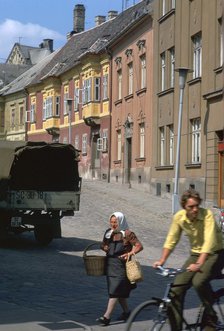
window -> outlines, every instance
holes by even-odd
[[[165,57],[165,53],[164,51],[161,55],[161,90],[164,91],[165,89],[165,84],[166,68]]]
[[[197,34],[192,38],[193,44],[193,78],[201,77],[201,73],[202,55],[202,49],[201,34]]]
[[[53,100],[52,97],[46,97],[48,98],[44,99],[43,104],[43,119],[46,119],[52,117],[52,113],[53,103],[52,105]]]
[[[141,63],[141,88],[145,88],[146,86],[146,58],[144,54],[143,57],[142,55],[140,59]]]
[[[101,78],[98,77],[94,78],[94,101],[100,101],[100,79]]]
[[[118,99],[119,101],[122,97],[122,73],[121,68],[120,71],[119,69],[117,73],[118,77],[117,75],[118,83]]]
[[[68,113],[68,104],[67,100],[69,97],[69,95],[67,91],[65,94],[64,92],[64,115],[67,115]]]
[[[103,130],[102,137],[97,139],[97,151],[100,151],[107,152],[108,148],[108,130],[106,129],[107,130]]]
[[[103,100],[109,99],[108,98],[108,75],[104,75],[103,78]]]
[[[121,153],[122,149],[121,138],[121,130],[118,130],[117,133],[117,160],[121,160]]]
[[[173,125],[171,125],[167,128],[169,128],[169,164],[172,165],[174,164],[174,136]]]
[[[165,165],[165,132],[164,127],[160,127],[159,131],[160,129],[160,165],[163,166]]]
[[[82,137],[82,154],[87,154],[87,134],[83,134]]]
[[[15,126],[15,109],[13,109],[15,108],[11,109],[11,128],[14,128]]]
[[[223,51],[224,45],[224,39],[223,41],[224,36],[223,32],[222,19],[220,19],[219,22],[219,66],[223,66],[224,56],[223,54],[224,50]]]
[[[79,135],[76,135],[75,138],[75,143],[74,144],[75,148],[79,150]]]
[[[133,64],[132,62],[128,64],[128,95],[133,94]]]
[[[174,83],[175,71],[174,72],[175,68],[175,54],[174,47],[170,49],[170,87],[172,88],[174,87]]]
[[[20,106],[19,111],[19,124],[22,125],[24,124],[24,107],[22,106]]]
[[[166,13],[166,1],[168,0],[162,0],[162,15],[165,15]]]
[[[76,88],[74,90],[74,111],[77,112],[78,111],[79,99],[79,90],[80,89]]]
[[[60,116],[60,103],[61,99],[60,96],[56,96],[55,99],[55,106],[56,104],[55,109],[55,114],[56,116]]]
[[[30,117],[30,122],[33,123],[35,122],[35,108],[36,108],[35,104],[31,104]]]
[[[84,79],[83,86],[83,104],[87,103],[91,101],[91,84],[92,80],[93,79],[89,78],[85,80]]]
[[[139,154],[140,158],[144,158],[145,156],[145,124],[143,123],[141,123],[139,128],[140,130],[140,156]]]
[[[201,161],[201,122],[200,118],[196,118],[198,119],[194,119],[191,121],[192,127],[192,163],[200,163]]]
[[[6,111],[2,110],[0,112],[1,119],[0,117],[1,128],[4,128],[5,124],[5,112]]]
[[[176,1],[174,0],[161,0],[161,10],[162,16],[163,16],[170,11],[170,10],[175,9],[176,3]]]

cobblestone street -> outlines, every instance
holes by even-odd
[[[129,302],[132,310],[139,303],[155,295],[162,295],[164,288],[165,281],[159,277],[151,266],[153,261],[160,256],[161,248],[172,216],[171,211],[171,199],[158,197],[123,186],[96,181],[83,181],[81,199],[80,211],[76,213],[74,217],[67,217],[62,220],[62,239],[56,239],[47,247],[40,247],[34,240],[33,233],[25,234],[18,237],[10,237],[7,244],[1,247],[0,253],[1,261],[0,308],[0,331],[15,330],[19,331],[32,330],[80,330],[84,329],[97,331],[103,329],[95,323],[96,318],[102,315],[107,303],[107,293],[105,277],[94,277],[86,275],[83,260],[83,251],[89,244],[101,240],[104,232],[108,225],[108,219],[110,214],[115,211],[121,211],[126,215],[130,228],[133,229],[144,245],[144,250],[137,256],[144,270],[144,281],[138,284],[138,288],[131,293]],[[181,266],[185,255],[188,251],[188,243],[183,239],[169,260],[169,266]],[[112,324],[106,330],[124,330],[124,323],[117,322],[116,317],[121,313],[118,306],[112,320]],[[188,303],[194,308],[198,301],[194,294],[190,291]],[[22,314],[17,313],[19,308]],[[23,328],[26,323],[27,329]]]

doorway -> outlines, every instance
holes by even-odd
[[[92,178],[96,178],[96,179],[100,178],[100,151],[97,150],[97,139],[100,137],[98,133],[97,135],[93,135],[92,138],[91,159],[91,160]]]

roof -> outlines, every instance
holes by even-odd
[[[0,63],[0,88],[8,84],[27,70],[32,66],[30,65],[13,64],[1,63]]]
[[[7,64],[15,48],[18,48],[22,56],[26,62],[26,64],[34,65],[51,53],[51,50],[47,48],[34,47],[32,46],[23,45],[19,43],[15,43],[6,61]]]
[[[41,82],[42,80],[52,76],[57,77],[79,64],[82,58],[83,57],[88,54],[98,54],[106,50],[107,46],[114,40],[120,36],[132,26],[151,13],[152,11],[150,4],[153,0],[143,0],[138,3],[130,7],[116,16],[116,17],[90,29],[73,35],[61,49],[59,49],[34,66],[7,86],[5,87],[4,91],[0,89],[0,94],[5,95],[17,92],[24,88]]]
[[[73,35],[61,49],[54,58],[46,67],[43,71],[45,73],[43,77],[36,77],[32,83],[38,83],[37,78],[42,79],[52,76],[59,76],[72,68],[79,63],[82,57],[88,54],[97,54],[105,50],[111,41],[115,39],[119,36],[131,26],[136,23],[151,12],[151,8],[150,4],[153,0],[142,0],[137,4],[120,13],[118,16],[90,29]]]
[[[41,75],[42,71],[57,53],[60,49],[59,49],[47,56],[35,65],[30,68],[30,69],[26,71],[10,83],[0,90],[0,95],[5,96],[14,93],[24,90],[24,88],[30,84],[37,75]]]

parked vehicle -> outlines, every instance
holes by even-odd
[[[74,215],[74,211],[78,211],[80,203],[81,181],[78,170],[79,152],[71,145],[57,143],[33,142],[18,142],[0,141],[0,235],[3,239],[9,232],[18,233],[26,231],[34,231],[35,238],[42,244],[49,244],[53,238],[61,237],[61,220],[64,215]]]

